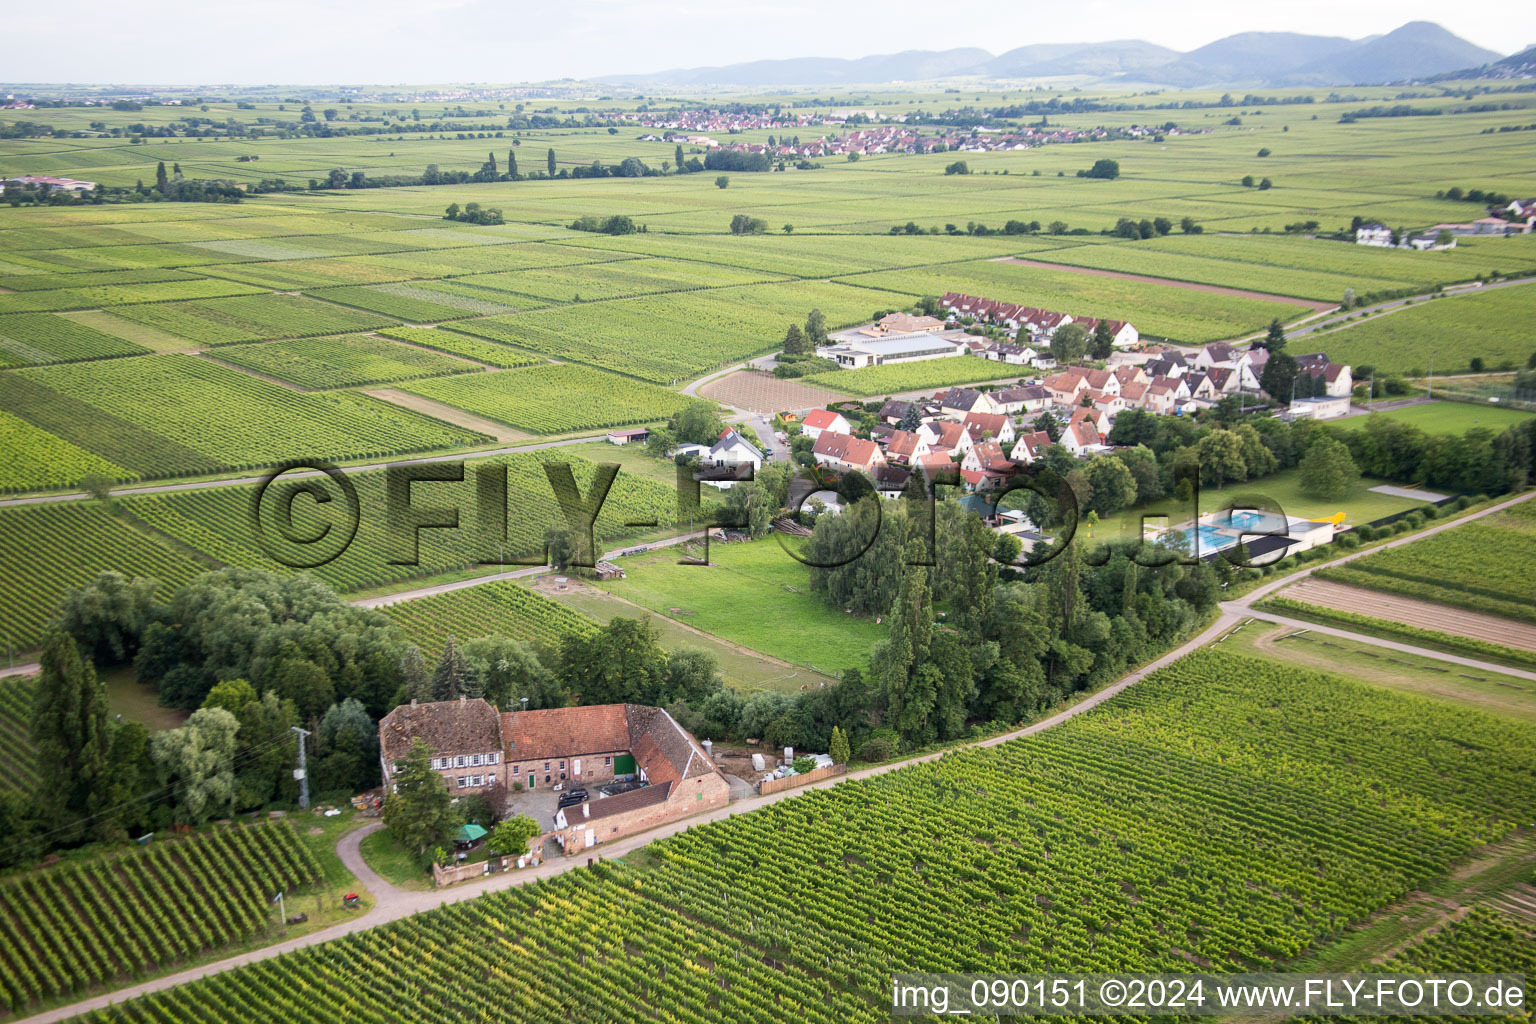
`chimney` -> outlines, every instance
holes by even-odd
[[[467,703],[467,698],[464,694],[459,697],[459,703],[462,705]]]
[[[411,706],[415,708],[418,704],[418,700],[416,698],[412,698],[411,702]]]

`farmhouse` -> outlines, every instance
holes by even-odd
[[[730,787],[704,748],[663,709],[629,703],[500,713],[482,698],[397,706],[380,723],[381,761],[386,786],[417,738],[431,747],[433,765],[453,792],[519,785],[532,789],[568,784],[597,785],[623,781],[641,783],[640,788],[563,810],[556,818],[557,835],[569,856],[594,844],[727,804]]]
[[[1356,229],[1355,236],[1356,244],[1384,247],[1390,247],[1394,245],[1392,229],[1380,223],[1374,222],[1362,226]]]
[[[70,192],[81,194],[94,191],[96,187],[96,182],[47,176],[23,175],[6,179],[3,184],[8,188],[22,189],[33,187],[44,193],[61,192]]]

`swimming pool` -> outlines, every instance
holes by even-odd
[[[1214,527],[1202,525],[1198,527],[1175,532],[1183,536],[1185,547],[1193,554],[1202,555],[1232,547],[1237,539],[1220,534]],[[1199,547],[1197,552],[1194,545],[1198,534]]]
[[[1285,529],[1286,519],[1278,513],[1249,510],[1232,510],[1222,515],[1218,515],[1217,522],[1221,525],[1233,529],[1247,531],[1268,531]]]

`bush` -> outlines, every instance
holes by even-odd
[[[1095,162],[1091,168],[1081,174],[1085,177],[1110,180],[1118,178],[1120,170],[1117,160],[1102,158]]]
[[[965,175],[970,173],[967,163],[961,159],[946,166],[945,171],[945,175]]]
[[[897,751],[897,737],[893,730],[887,729],[880,729],[873,734],[859,748],[858,759],[865,762],[876,763],[887,761],[894,757]]]
[[[1357,528],[1352,532],[1359,537],[1361,542],[1369,542],[1375,539],[1377,535],[1376,529],[1368,525],[1364,525]]]
[[[1336,538],[1336,542],[1340,548],[1347,550],[1352,550],[1358,548],[1362,542],[1362,538],[1353,532],[1340,535]]]

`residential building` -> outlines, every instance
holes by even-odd
[[[1348,396],[1340,397],[1320,397],[1298,398],[1290,402],[1289,412],[1295,419],[1330,419],[1348,415],[1351,400]]]
[[[1054,443],[1046,431],[1034,431],[1019,436],[1010,452],[1010,460],[1017,464],[1031,464],[1042,455],[1045,448]]]
[[[1054,401],[1050,392],[1040,385],[1025,385],[991,393],[990,398],[1003,412],[1014,415],[1041,411]]]
[[[818,409],[807,413],[801,423],[803,434],[815,440],[825,431],[842,434],[851,433],[851,425],[847,419],[839,413],[824,409]]]
[[[1010,443],[1016,435],[1010,416],[1004,413],[991,413],[971,412],[961,423],[974,442],[979,442],[987,438],[995,439],[1005,445]]]
[[[394,708],[380,721],[379,734],[383,777],[386,787],[418,738],[429,747],[432,766],[451,792],[480,791],[505,785],[501,715],[493,705],[481,698],[461,699],[454,701],[419,703],[415,700]]]
[[[1384,247],[1390,247],[1394,244],[1393,237],[1394,233],[1391,228],[1377,222],[1363,225],[1356,229],[1355,236],[1356,244]]]
[[[1100,433],[1089,410],[1081,408],[1074,412],[1063,432],[1060,443],[1077,458],[1102,451],[1105,447]]]
[[[875,442],[856,438],[848,434],[824,430],[817,438],[813,451],[813,458],[817,465],[826,466],[838,471],[856,470],[868,474],[877,466],[886,464],[886,458]]]
[[[928,434],[920,431],[895,430],[891,435],[885,449],[885,454],[888,462],[898,465],[910,465],[932,450]]]
[[[988,394],[975,389],[965,388],[951,388],[935,396],[934,401],[944,414],[963,417],[973,412],[996,413],[1001,411]]]

